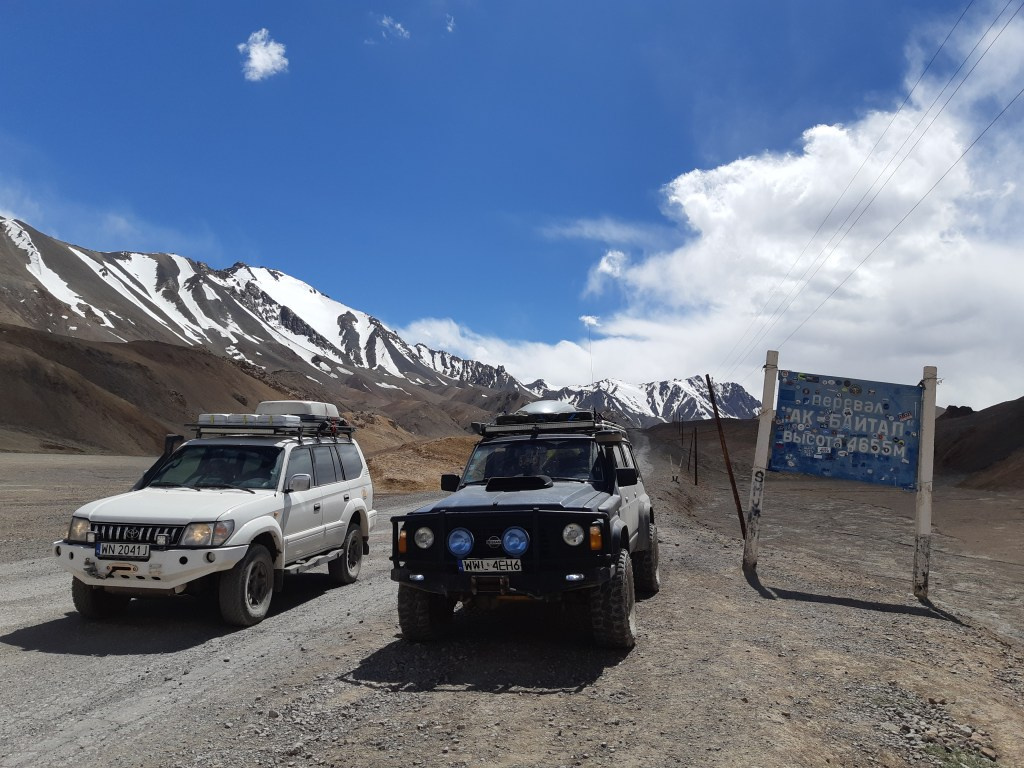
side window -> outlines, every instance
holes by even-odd
[[[287,483],[290,483],[292,477],[297,474],[309,474],[312,478],[313,474],[313,465],[311,456],[308,448],[303,447],[294,449],[291,453],[288,460],[287,479]]]
[[[636,466],[630,445],[624,444],[620,444],[620,448],[622,451],[625,463],[623,466],[630,468],[635,468]]]
[[[313,456],[316,473],[316,485],[325,485],[337,482],[337,477],[333,455],[332,447],[328,445],[313,446]]]
[[[345,479],[349,480],[353,480],[357,478],[362,474],[363,468],[363,464],[358,451],[355,445],[350,443],[341,443],[336,446],[341,459]]]
[[[611,448],[615,469],[628,467],[623,451],[623,446],[616,442]]]

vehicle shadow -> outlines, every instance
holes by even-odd
[[[483,613],[457,610],[450,630],[443,637],[426,643],[411,643],[400,638],[365,657],[354,670],[339,675],[339,680],[372,688],[409,692],[445,690],[542,695],[582,691],[599,679],[606,668],[619,664],[629,652],[596,647],[585,622],[572,613],[563,613],[550,606],[509,605]]]
[[[215,594],[200,597],[184,596],[169,598],[134,598],[121,614],[99,621],[88,621],[72,610],[58,618],[34,626],[20,628],[0,637],[0,643],[30,651],[87,656],[109,656],[168,653],[187,649],[245,629],[225,624],[221,618]],[[284,591],[274,595],[267,619],[284,614],[317,598],[335,587],[326,574],[306,573],[287,577]]]
[[[776,587],[768,587],[762,584],[756,572],[748,569],[744,569],[744,576],[749,585],[757,591],[762,598],[770,600],[793,600],[842,606],[862,610],[868,610],[886,613],[893,613],[930,618],[947,621],[962,626],[968,626],[952,614],[938,607],[927,599],[921,600],[919,606],[863,600],[854,598],[825,595]]]

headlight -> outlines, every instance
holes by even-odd
[[[432,530],[427,527],[420,527],[415,531],[414,538],[416,545],[422,549],[428,549],[434,542],[435,536]]]
[[[90,531],[91,525],[88,519],[80,517],[73,517],[70,524],[67,536],[67,540],[73,542],[87,542],[87,535]]]
[[[570,523],[563,528],[562,537],[564,542],[571,546],[579,546],[584,540],[584,529],[578,524],[574,523]]]
[[[472,533],[464,528],[456,528],[450,532],[447,539],[449,551],[456,557],[463,557],[471,552],[473,548],[474,540]]]
[[[184,547],[214,547],[222,545],[230,536],[234,528],[234,522],[229,520],[212,523],[192,523],[185,527],[178,544]]]
[[[502,545],[505,552],[512,557],[519,557],[525,552],[529,545],[529,536],[523,528],[517,526],[513,526],[505,530],[502,539]]]

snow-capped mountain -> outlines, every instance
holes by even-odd
[[[584,409],[596,409],[607,414],[614,414],[628,426],[647,427],[659,423],[708,419],[715,416],[705,378],[694,376],[687,379],[637,384],[608,379],[589,385],[553,389],[540,379],[526,387],[538,397],[563,401]],[[723,418],[749,418],[759,413],[760,403],[741,387],[733,383],[713,383],[718,411]]]
[[[237,263],[222,271],[185,257],[168,253],[99,252],[58,241],[16,220],[0,218],[0,321],[90,341],[156,341],[201,348],[230,358],[254,374],[265,372],[295,389],[312,390],[346,405],[404,413],[410,423],[422,417],[415,403],[441,409],[455,423],[465,425],[481,411],[507,410],[535,397],[551,397],[616,413],[629,423],[639,426],[676,419],[706,418],[712,412],[700,379],[633,385],[615,381],[554,391],[540,380],[527,388],[500,366],[493,366],[409,343],[375,317],[334,300],[307,283],[276,270]],[[726,417],[749,417],[759,404],[736,385],[720,385],[719,410]]]
[[[159,340],[201,347],[261,367],[295,364],[293,355],[313,369],[308,375],[336,379],[359,371],[372,372],[417,386],[459,383],[499,389],[522,389],[504,370],[418,345],[415,349],[374,316],[337,302],[309,285],[280,271],[238,263],[225,270],[213,270],[204,264],[175,254],[101,253],[58,242],[15,220],[0,219],[0,254],[5,274],[22,275],[22,281],[13,281],[4,302],[3,319],[70,336],[107,341]]]

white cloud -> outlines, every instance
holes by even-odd
[[[575,221],[551,224],[541,228],[541,234],[550,239],[571,239],[592,240],[612,247],[623,248],[660,249],[669,247],[681,241],[682,237],[678,229],[661,224],[639,223],[622,221],[606,216],[597,218],[584,218]]]
[[[410,33],[405,27],[390,16],[385,15],[380,19],[381,32],[381,36],[386,39],[410,39]]]
[[[589,328],[595,327],[600,325],[599,319],[597,316],[589,315],[583,315],[578,318],[583,324]]]
[[[1008,110],[969,153],[957,160],[1019,89],[1024,77],[1024,27],[1009,27],[940,115],[937,111],[953,88],[929,111],[946,78],[932,73],[901,113],[874,112],[846,124],[808,127],[799,150],[741,158],[718,167],[687,171],[664,186],[664,212],[676,225],[679,245],[643,255],[611,248],[591,267],[584,296],[601,299],[601,333],[592,327],[595,377],[615,377],[636,383],[709,373],[718,381],[737,381],[759,397],[766,349],[779,349],[782,368],[892,382],[917,383],[925,365],[938,366],[938,403],[985,407],[1024,395],[1024,237],[1019,213],[1024,204],[1024,98]],[[443,339],[465,356],[504,365],[522,381],[544,378],[555,384],[578,384],[588,379],[587,338],[550,344],[484,338],[448,320],[413,325],[409,332],[446,322]],[[547,231],[549,235],[604,240],[629,237],[610,220],[594,219]],[[980,34],[980,26],[954,42],[963,58]]]
[[[454,18],[451,14],[447,14],[445,24],[447,32],[452,33],[454,32],[456,27],[456,23]]]
[[[285,55],[285,46],[271,39],[269,31],[263,28],[251,34],[246,43],[238,44],[237,49],[244,55],[243,70],[245,79],[254,82],[260,81],[287,70],[289,62]]]
[[[614,281],[622,276],[628,264],[627,256],[621,251],[614,250],[607,252],[595,266],[590,269],[586,286],[584,292],[584,296],[600,294],[610,282]]]

